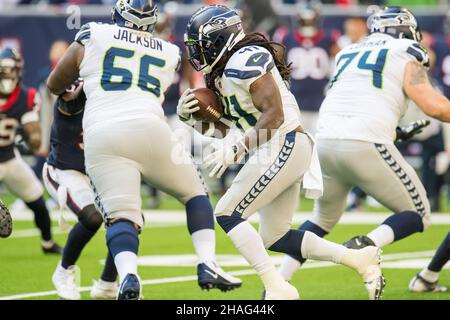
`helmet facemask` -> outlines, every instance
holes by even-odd
[[[5,96],[9,96],[14,90],[18,85],[21,79],[21,68],[14,59],[2,59],[0,62],[0,95]]]

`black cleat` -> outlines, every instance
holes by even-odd
[[[366,236],[357,236],[343,243],[344,246],[350,249],[360,249],[364,248],[368,246],[376,246],[372,240]]]
[[[7,207],[0,200],[0,237],[2,238],[6,238],[10,236],[12,232],[12,218],[10,213]]]
[[[129,273],[130,274],[127,274],[122,283],[120,287],[118,295],[117,300],[139,300],[140,298],[141,287],[139,279],[137,275]]]
[[[197,269],[198,283],[201,288],[208,290],[216,288],[224,292],[232,290],[241,287],[242,283],[240,279],[234,277],[228,274],[218,266],[214,263],[201,263],[197,265]]]
[[[53,245],[47,248],[43,246],[42,245],[42,249],[44,253],[45,254],[51,254],[62,255],[63,252],[63,248],[58,245],[57,243],[53,243]]]

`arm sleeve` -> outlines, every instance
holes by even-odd
[[[228,62],[223,74],[230,80],[239,86],[243,87],[248,90],[249,90],[251,84],[264,75],[269,72],[276,66],[273,58],[269,51],[261,47],[251,46],[253,47],[245,47],[235,53]]]

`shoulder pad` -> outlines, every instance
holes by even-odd
[[[417,43],[414,43],[409,46],[406,50],[407,53],[412,56],[421,64],[426,67],[430,67],[430,63],[428,53],[426,48]]]
[[[75,41],[79,43],[84,46],[89,40],[91,36],[91,23],[87,23],[83,25],[78,32],[75,37]]]
[[[241,49],[234,54],[227,65],[224,71],[225,76],[232,78],[243,79],[241,80],[249,79],[260,76],[270,71],[275,65],[274,59],[268,50],[262,47],[256,46],[249,46]]]

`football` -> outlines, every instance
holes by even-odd
[[[193,114],[194,119],[199,121],[212,122],[216,122],[222,117],[223,113],[223,107],[221,102],[218,96],[214,91],[207,88],[198,88],[191,91],[199,102],[198,105],[201,108]]]

